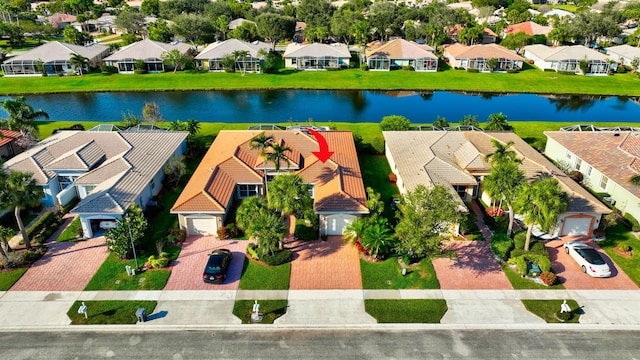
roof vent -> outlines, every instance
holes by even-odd
[[[618,137],[621,135],[618,133],[614,133],[614,137]]]
[[[209,171],[210,170],[212,173],[214,171],[213,167],[210,167]]]

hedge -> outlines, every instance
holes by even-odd
[[[294,238],[301,240],[318,240],[318,229],[312,226],[308,226],[304,220],[298,220],[295,225]]]
[[[510,259],[509,263],[515,263],[516,266],[521,274],[526,275],[527,273],[527,263],[533,263],[537,264],[542,272],[551,272],[551,262],[549,258],[543,255],[527,254]]]
[[[511,251],[514,247],[514,242],[508,235],[504,234],[494,234],[491,238],[491,248],[495,255],[504,261],[507,259]]]
[[[276,266],[290,262],[292,259],[292,252],[286,248],[285,250],[281,250],[276,252],[272,255],[271,254],[263,255],[261,259],[265,264],[272,266]]]
[[[628,213],[627,212],[624,216],[624,218],[628,220],[630,223],[631,231],[636,232],[640,231],[640,225],[638,221],[632,215]]]

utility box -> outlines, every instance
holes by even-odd
[[[138,322],[144,323],[145,322],[147,317],[145,308],[138,308],[135,314]]]

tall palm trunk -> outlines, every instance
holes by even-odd
[[[24,243],[27,249],[30,250],[32,249],[29,238],[21,218],[20,215],[20,207],[15,207],[15,208],[14,212],[17,223],[23,238]]]
[[[528,227],[526,237],[526,239],[524,247],[524,251],[529,251],[530,243],[530,241],[534,224],[532,223],[528,225]]]
[[[513,224],[515,215],[514,212],[513,207],[511,203],[508,203],[507,206],[508,206],[509,216],[509,220],[507,232],[508,236],[511,237],[513,232]]]
[[[4,246],[0,246],[0,256],[1,256],[3,261],[5,264],[9,262],[8,256],[4,248]]]

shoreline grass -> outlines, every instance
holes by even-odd
[[[188,71],[173,73],[134,75],[92,73],[81,76],[57,77],[0,77],[1,90],[0,95],[15,95],[96,92],[178,91],[199,90],[267,90],[271,89],[318,90],[406,90],[429,91],[455,91],[501,93],[569,94],[578,95],[640,96],[640,80],[636,74],[628,73],[609,76],[571,76],[548,72],[544,72],[527,65],[524,70],[516,74],[496,73],[473,73],[447,68],[435,73],[426,73],[407,71],[373,72],[356,69],[347,69],[339,71],[300,71],[284,70],[278,74],[248,74],[244,76],[238,73],[215,73]]]

